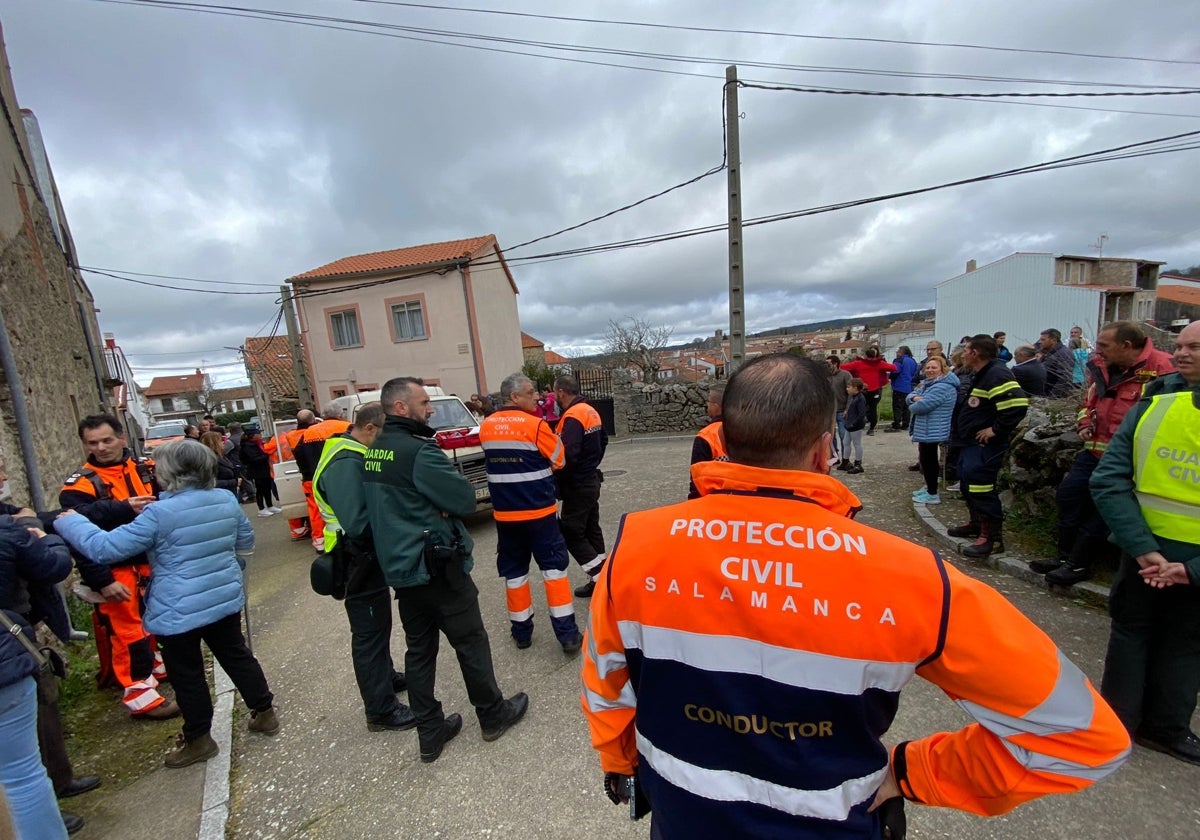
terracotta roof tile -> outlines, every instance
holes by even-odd
[[[1160,286],[1157,291],[1157,295],[1158,299],[1187,304],[1196,305],[1200,305],[1200,288],[1192,288],[1181,286]]]
[[[204,375],[199,373],[180,376],[165,376],[155,377],[143,392],[145,397],[168,396],[178,394],[197,393],[203,389]]]
[[[247,338],[245,342],[245,352],[248,367],[264,386],[272,399],[298,399],[298,389],[294,374],[288,339],[282,335],[270,338]]]
[[[544,347],[544,342],[543,342],[528,334],[522,331],[521,334],[522,349],[532,349]]]
[[[545,364],[548,366],[557,366],[570,364],[570,359],[567,358],[551,350],[547,350],[545,353]]]
[[[253,392],[250,386],[233,387],[213,390],[212,395],[213,400],[223,402],[231,400],[253,398]]]
[[[293,280],[315,279],[360,274],[366,274],[470,259],[489,244],[498,247],[494,234],[479,237],[428,244],[345,257],[289,278]]]

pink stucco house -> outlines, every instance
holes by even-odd
[[[376,389],[393,376],[417,376],[461,396],[498,390],[502,378],[522,368],[521,334],[516,301],[518,290],[494,235],[490,235],[346,257],[288,279],[295,291],[298,318],[307,365],[317,401],[322,404],[331,398]]]

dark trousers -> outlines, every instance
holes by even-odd
[[[1000,445],[992,443],[985,445],[974,444],[962,447],[959,458],[958,476],[962,493],[970,514],[971,521],[989,524],[998,532],[1003,520],[1003,510],[995,484],[1008,448],[1006,444]]]
[[[1192,586],[1173,586],[1159,590],[1145,584],[1138,574],[1138,565],[1134,559],[1123,555],[1118,573],[1111,590],[1109,607],[1112,623],[1100,693],[1109,702],[1128,730],[1168,743],[1187,735],[1200,691],[1200,590]]]
[[[351,655],[356,680],[367,718],[382,718],[393,714],[400,706],[393,689],[394,665],[390,648],[392,625],[391,592],[385,586],[370,592],[347,596],[344,605],[351,632]]]
[[[256,503],[259,510],[263,510],[272,505],[271,486],[271,480],[259,478],[254,480],[256,495]]]
[[[61,719],[58,706],[59,688],[56,675],[40,669],[34,676],[37,684],[37,732],[41,759],[55,791],[61,791],[74,780],[73,768],[67,753]]]
[[[594,475],[589,478],[573,481],[569,484],[564,483],[561,487],[562,506],[559,516],[559,526],[569,552],[589,576],[594,578],[602,567],[606,548],[599,520],[599,506],[600,484],[599,476]]]
[[[496,723],[503,710],[503,697],[495,679],[489,641],[479,609],[477,589],[469,575],[465,575],[454,585],[443,575],[427,584],[395,590],[398,612],[407,640],[406,669],[410,705],[418,721],[418,731],[421,744],[431,744],[439,736],[445,718],[442,707],[435,694],[436,665],[441,633],[445,634],[456,653],[468,696],[483,727]]]
[[[156,636],[175,691],[176,699],[183,715],[183,736],[190,740],[209,734],[213,710],[200,642],[204,642],[235,685],[247,706],[254,711],[264,711],[272,706],[273,697],[259,663],[247,647],[241,628],[241,616],[238,612],[207,625],[181,634]]]
[[[936,495],[939,489],[940,467],[939,453],[941,444],[932,442],[918,442],[919,463],[926,483],[926,491],[932,495]]]
[[[891,426],[895,428],[907,430],[910,424],[910,411],[907,401],[908,392],[900,392],[893,390],[891,397],[892,402],[893,420]]]
[[[878,406],[882,397],[882,390],[878,390],[874,391],[866,390],[864,394],[866,405],[866,409],[867,427],[868,431],[874,431],[878,421]]]
[[[1101,555],[1109,554],[1109,546],[1107,542],[1108,528],[1093,503],[1089,487],[1089,480],[1100,459],[1085,449],[1078,453],[1067,474],[1059,485],[1056,495],[1058,520],[1057,537],[1058,559],[1064,562],[1071,558],[1077,544],[1087,549],[1075,552],[1073,561],[1090,568]]]

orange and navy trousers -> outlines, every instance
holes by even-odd
[[[499,575],[506,579],[506,597],[513,638],[519,642],[530,641],[533,631],[533,611],[529,572],[531,554],[541,572],[554,634],[561,643],[574,640],[578,633],[574,610],[573,595],[567,574],[569,555],[554,513],[539,518],[522,521],[497,521],[498,547],[497,563]]]
[[[144,714],[166,701],[157,691],[159,680],[166,678],[166,670],[154,638],[143,629],[141,615],[142,587],[150,576],[150,567],[146,564],[111,567],[114,580],[125,585],[132,594],[127,601],[106,601],[95,606],[99,619],[107,633],[110,645],[112,676],[123,689],[122,701],[132,715]]]

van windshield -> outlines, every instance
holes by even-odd
[[[474,417],[466,408],[461,401],[455,398],[445,399],[434,399],[430,402],[435,412],[428,422],[428,425],[436,430],[441,430],[451,428],[473,427],[479,425]]]
[[[186,424],[181,423],[152,427],[147,431],[146,440],[154,440],[175,437],[179,437],[185,435],[185,428]]]

